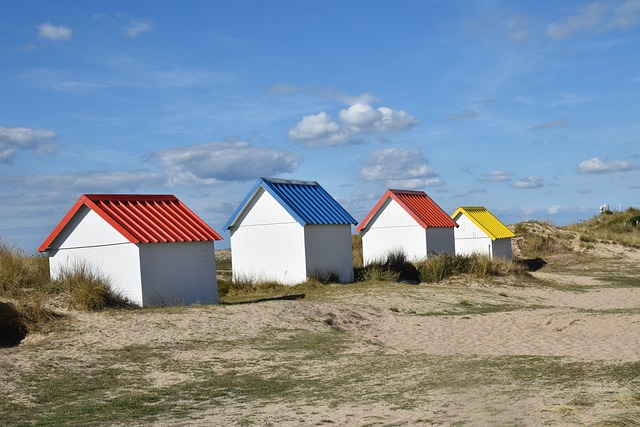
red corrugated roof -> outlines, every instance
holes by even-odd
[[[368,223],[371,219],[382,206],[388,198],[392,198],[412,216],[423,228],[432,227],[456,227],[458,226],[447,213],[442,210],[427,194],[421,191],[401,190],[390,189],[386,192],[367,216],[355,230],[359,232],[366,227]]]
[[[173,195],[104,194],[84,194],[76,203],[38,249],[40,252],[48,250],[53,241],[82,206],[85,205],[96,213],[132,243],[185,242],[222,240],[222,237]]]

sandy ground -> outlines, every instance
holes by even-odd
[[[175,364],[186,368],[177,370],[155,365],[152,359],[139,365],[151,387],[168,387],[197,379],[198,373],[188,367],[208,365],[214,369],[232,365],[238,372],[283,373],[289,358],[308,378],[333,376],[367,360],[421,360],[415,365],[390,370],[387,378],[376,375],[349,383],[335,393],[363,395],[359,387],[370,387],[372,395],[380,392],[380,398],[335,400],[331,399],[262,399],[248,404],[230,399],[220,406],[192,408],[187,417],[155,419],[143,424],[163,426],[222,425],[602,425],[621,414],[640,415],[640,369],[632,382],[590,381],[564,385],[536,382],[532,389],[524,382],[433,389],[421,387],[423,395],[405,406],[394,403],[380,391],[388,386],[395,395],[410,389],[425,376],[435,374],[442,356],[457,363],[514,356],[542,358],[555,357],[564,363],[576,363],[612,365],[640,361],[640,286],[607,287],[590,272],[584,275],[548,272],[543,269],[533,276],[553,286],[524,284],[512,279],[486,283],[469,280],[434,285],[405,285],[396,292],[382,291],[379,286],[354,292],[336,286],[336,293],[295,301],[272,301],[253,304],[105,313],[72,313],[71,327],[55,336],[31,336],[18,348],[0,350],[5,398],[28,402],[31,396],[16,385],[16,379],[23,373],[66,360],[77,370],[98,364],[105,353],[133,347],[156,349]],[[268,347],[269,340],[279,341],[300,331],[324,333],[333,328],[344,331],[349,343],[339,356],[326,358],[324,365],[304,364],[304,354],[283,353]],[[482,310],[486,307],[512,305],[515,309]],[[638,262],[638,253],[629,253],[627,262]],[[587,404],[576,403],[579,396],[588,396]],[[621,425],[635,425],[628,416]]]

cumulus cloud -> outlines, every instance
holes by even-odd
[[[427,184],[428,178],[432,178],[436,176],[435,172],[431,168],[419,149],[389,148],[373,152],[369,155],[367,160],[360,170],[360,175],[364,180],[371,181],[385,181],[392,183],[414,186],[420,184]],[[437,184],[433,180],[430,185]]]
[[[487,172],[482,174],[482,178],[479,179],[479,181],[484,182],[507,182],[511,181],[511,177],[515,174],[510,171],[502,171],[498,170],[494,171]]]
[[[162,150],[153,154],[151,158],[162,166],[168,172],[170,185],[195,184],[213,185],[226,181],[231,181],[253,179],[257,176],[269,176],[295,171],[302,161],[301,155],[295,153],[266,147],[255,146],[245,142],[211,142],[208,143]]]
[[[579,164],[579,171],[582,173],[607,173],[623,171],[634,169],[634,166],[630,163],[626,161],[614,160],[608,163],[604,162],[598,157],[595,157],[590,159],[583,161]]]
[[[539,188],[544,186],[544,181],[541,177],[537,176],[529,176],[521,179],[511,184],[511,187],[516,188],[524,189]]]
[[[288,135],[289,139],[302,142],[305,146],[312,147],[342,145],[348,143],[351,133],[344,129],[325,112],[321,112],[315,115],[306,115],[296,126],[289,130]]]
[[[604,32],[617,29],[628,29],[636,25],[640,20],[640,0],[628,0],[620,2],[602,2],[598,1],[587,4],[580,7],[572,14],[556,22],[551,23],[547,26],[546,35],[553,40],[557,41],[561,41],[581,32]]]
[[[42,129],[33,129],[20,127],[10,128],[0,127],[0,163],[7,163],[13,160],[17,149],[26,150],[35,150],[38,154],[43,155],[54,153],[56,147],[52,140],[56,137],[56,133],[50,130]]]
[[[61,26],[57,26],[50,23],[44,23],[38,26],[38,33],[41,38],[56,41],[63,41],[70,40],[72,36],[72,31],[69,27]]]
[[[396,110],[386,107],[375,108],[365,103],[357,103],[340,111],[338,115],[339,123],[324,111],[317,114],[304,116],[302,120],[288,132],[289,139],[300,142],[309,147],[332,146],[359,143],[359,137],[363,135],[385,133],[406,130],[419,123],[415,117],[402,110]]]
[[[124,30],[126,35],[133,38],[137,37],[140,33],[149,32],[153,30],[153,22],[145,19],[132,19],[130,22],[128,27]]]

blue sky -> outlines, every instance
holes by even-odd
[[[223,225],[259,176],[316,180],[360,221],[388,188],[423,190],[450,214],[460,205],[484,205],[507,224],[529,219],[549,219],[561,225],[592,217],[603,203],[622,209],[640,204],[640,0],[582,1],[279,1],[191,1],[182,3],[149,1],[4,1],[0,26],[0,235],[9,243],[34,251],[82,193],[174,193],[225,238]]]

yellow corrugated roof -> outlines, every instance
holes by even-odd
[[[493,240],[501,238],[510,238],[516,236],[509,229],[484,207],[460,207],[450,216],[454,219],[461,212],[465,214],[473,222],[479,227]]]

